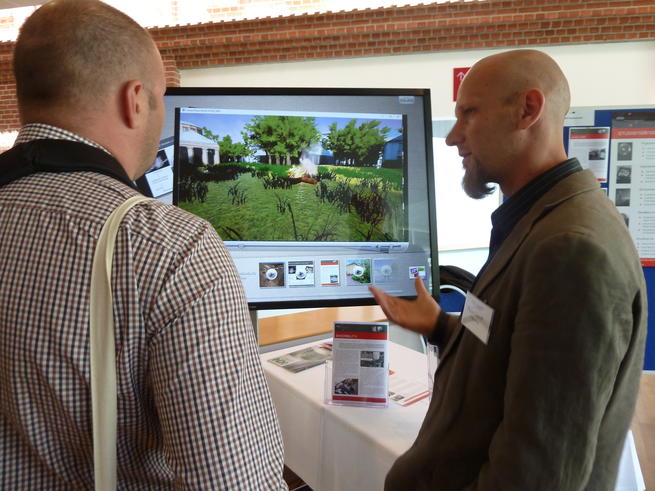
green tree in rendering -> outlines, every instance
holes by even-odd
[[[380,128],[381,121],[372,120],[364,122],[357,126],[357,120],[352,119],[343,128],[339,129],[336,122],[328,126],[329,132],[322,142],[323,147],[327,150],[331,150],[338,164],[362,167],[375,166],[382,153],[390,128],[386,127]]]
[[[297,162],[302,152],[321,139],[313,117],[285,116],[254,116],[248,124],[244,125],[243,135],[245,144],[250,147],[260,148],[267,156],[269,164],[276,163],[290,165]]]

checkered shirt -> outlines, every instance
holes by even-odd
[[[76,141],[76,142],[83,143],[110,153],[109,151],[97,143],[67,130],[47,124],[41,123],[31,123],[23,126],[18,135],[14,144],[16,145],[38,139],[50,139]]]
[[[135,206],[124,219],[117,238],[112,277],[116,331],[116,356],[118,399],[118,490],[193,489],[263,490],[284,488],[282,442],[274,408],[260,362],[239,276],[223,243],[208,223],[171,205],[155,201]],[[91,172],[32,174],[0,188],[0,490],[65,490],[93,488],[93,466],[89,352],[89,288],[93,253],[99,233],[111,210],[137,192],[111,177]],[[31,138],[52,137],[31,127]],[[18,141],[26,141],[24,131]]]

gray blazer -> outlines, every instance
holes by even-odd
[[[387,476],[385,490],[584,490],[610,490],[614,487],[623,443],[633,414],[643,362],[647,311],[643,274],[633,242],[619,213],[600,188],[590,170],[567,176],[544,195],[518,223],[476,283],[473,293],[495,310],[486,345],[460,324],[444,344],[430,406],[414,445],[397,460]]]

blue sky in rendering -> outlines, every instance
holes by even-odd
[[[218,134],[221,139],[226,135],[230,135],[233,142],[242,142],[243,140],[241,133],[245,125],[249,123],[255,115],[251,114],[231,114],[209,113],[182,113],[180,116],[180,121],[189,123],[210,129],[214,134]],[[315,117],[314,120],[319,132],[324,135],[328,133],[328,128],[332,123],[337,122],[338,128],[342,128],[353,119],[357,119],[356,126],[374,119],[381,122],[379,128],[387,127],[391,129],[387,136],[389,140],[394,138],[400,134],[399,128],[402,128],[402,119],[363,118],[359,118],[357,114],[353,113],[352,117]]]

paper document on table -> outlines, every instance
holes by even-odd
[[[408,406],[425,399],[429,397],[430,393],[426,385],[412,380],[408,380],[401,377],[396,373],[392,372],[389,378],[389,396],[390,400],[402,406]]]
[[[329,343],[323,343],[323,344],[306,348],[286,354],[282,356],[270,359],[269,361],[274,364],[290,371],[296,373],[309,368],[323,364],[326,360],[331,359],[332,353],[331,349],[332,345]]]
[[[333,346],[334,350],[330,393],[331,392],[330,402],[336,404],[344,404],[374,406],[387,406],[388,399],[388,323],[362,322],[334,322]]]

